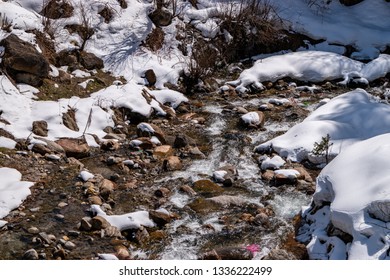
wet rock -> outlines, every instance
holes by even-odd
[[[170,195],[171,191],[167,188],[161,187],[163,188],[160,188],[153,193],[158,197],[168,197]]]
[[[183,134],[180,134],[175,137],[175,138],[173,146],[175,148],[183,148],[188,146],[189,145],[193,146],[197,144],[196,143],[195,140]]]
[[[30,249],[26,251],[23,255],[23,259],[28,260],[38,260],[39,258],[37,251],[34,249]]]
[[[214,195],[222,193],[224,190],[222,187],[215,183],[210,180],[204,179],[203,179],[195,182],[193,187],[194,191],[195,191],[199,194],[206,196],[210,195]]]
[[[201,152],[199,148],[195,146],[196,147],[190,147],[189,152],[191,156],[191,158],[198,159],[204,159],[206,158],[205,154]]]
[[[213,172],[213,177],[216,182],[221,183],[225,186],[232,186],[235,180],[237,180],[237,176],[238,174],[237,170],[234,166],[230,165],[226,165]]]
[[[195,200],[188,204],[188,207],[197,213],[202,215],[206,215],[214,212],[221,208],[221,206],[211,200],[206,199],[202,198],[196,198]]]
[[[252,253],[248,250],[244,248],[236,247],[230,247],[226,248],[220,248],[214,249],[208,252],[207,252],[201,256],[201,259],[206,260],[251,260],[253,257]]]
[[[135,234],[135,238],[139,244],[144,245],[148,243],[150,237],[148,232],[145,227],[141,226],[137,231]]]
[[[92,230],[99,230],[104,229],[110,226],[111,226],[109,222],[104,218],[100,216],[96,216],[92,218],[90,222]]]
[[[247,114],[248,112],[248,110],[242,107],[238,107],[234,109],[238,112],[236,113],[243,114]]]
[[[168,158],[164,160],[163,165],[163,170],[169,171],[173,171],[180,170],[183,168],[183,165],[179,157],[175,156],[169,156]]]
[[[161,8],[159,9],[157,9],[148,15],[152,22],[158,27],[167,26],[171,24],[173,17],[172,12],[171,14],[168,10]]]
[[[189,186],[187,185],[183,185],[185,186],[181,186],[179,189],[180,191],[185,193],[189,195],[190,196],[196,196],[197,193]]]
[[[163,145],[155,148],[153,153],[155,157],[159,158],[161,159],[166,158],[172,155],[173,155],[173,150],[171,146],[167,145]]]
[[[54,141],[61,146],[64,150],[66,154],[66,156],[71,157],[73,157],[77,159],[82,158],[89,156],[90,152],[90,148],[88,144],[85,140],[86,139],[74,138],[61,138],[60,140]]]
[[[149,213],[150,218],[155,222],[157,226],[161,228],[162,227],[166,224],[171,222],[172,218],[169,213],[166,213],[162,211],[151,210]]]
[[[245,199],[238,196],[224,195],[219,195],[221,196],[217,196],[210,198],[206,199],[212,201],[222,206],[242,206],[246,204],[246,200]]]
[[[35,134],[39,136],[47,137],[48,135],[48,126],[47,122],[42,120],[43,121],[34,121],[32,124],[32,132]]]

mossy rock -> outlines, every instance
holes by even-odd
[[[210,180],[206,179],[202,179],[195,182],[193,188],[197,193],[204,196],[208,196],[220,194],[225,191],[224,190],[223,187],[222,187],[215,183]]]
[[[210,200],[202,198],[198,198],[189,204],[188,205],[192,210],[199,214],[203,215],[211,213],[216,211],[221,208],[220,207],[218,204]]]

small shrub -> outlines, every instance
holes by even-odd
[[[325,156],[326,164],[330,163],[329,162],[329,155],[330,149],[333,144],[333,143],[330,142],[330,136],[328,133],[326,136],[322,137],[321,141],[319,143],[317,142],[314,143],[314,148],[313,146],[312,154],[316,156]]]

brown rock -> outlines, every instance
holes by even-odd
[[[165,144],[166,142],[165,135],[163,131],[156,125],[155,124],[147,123],[144,122],[137,125],[137,135],[140,137],[147,137],[156,136],[162,144]]]
[[[189,152],[192,158],[199,159],[205,159],[206,157],[204,153],[202,153],[198,147],[191,147],[189,150]]]
[[[201,258],[201,259],[206,260],[251,260],[253,257],[252,253],[248,250],[244,248],[238,247],[227,247],[223,248],[218,248],[205,253]]]
[[[160,9],[157,9],[148,15],[149,17],[155,25],[156,26],[158,27],[163,26],[167,26],[171,24],[173,17],[172,13],[165,9]]]
[[[47,137],[48,135],[48,126],[47,122],[42,120],[43,121],[34,121],[32,124],[32,132],[35,134],[39,136]]]
[[[163,165],[163,169],[167,171],[170,171],[181,170],[183,167],[182,163],[179,157],[175,156],[169,156],[165,161],[164,159]]]
[[[159,158],[161,159],[166,158],[172,155],[173,155],[173,150],[171,146],[167,145],[163,145],[156,147],[153,153],[155,157]]]
[[[91,219],[92,218],[86,217],[85,217],[81,219],[79,229],[83,231],[88,231],[92,230]]]
[[[102,59],[96,56],[95,54],[83,51],[81,52],[80,53],[80,64],[88,70],[100,69],[104,68],[104,64]]]
[[[204,179],[194,182],[193,190],[202,195],[206,195],[219,194],[223,192],[224,191],[223,187],[222,187],[215,183],[210,180]]]
[[[301,179],[306,181],[310,183],[314,182],[313,181],[313,179],[306,169],[303,167],[295,167],[294,169],[299,172],[300,176],[299,174],[298,179]]]
[[[145,227],[141,226],[137,231],[135,234],[135,237],[139,244],[144,245],[148,243],[150,238],[150,236],[148,232]]]
[[[100,148],[103,150],[107,151],[111,151],[118,150],[120,147],[120,145],[118,141],[114,140],[109,140],[105,141],[102,141],[100,144]]]
[[[61,0],[63,1],[55,0],[51,0],[47,2],[45,3],[47,3],[44,7],[40,14],[46,17],[51,19],[68,18],[72,16],[73,14],[74,9],[72,5],[67,1]]]
[[[69,157],[82,158],[89,156],[90,152],[90,148],[85,139],[67,138],[61,138],[60,140],[54,141],[61,146],[64,150],[67,156]]]
[[[96,216],[92,218],[91,221],[92,230],[99,230],[104,229],[110,226],[111,226],[109,222],[104,218],[100,216]]]
[[[196,196],[197,193],[189,186],[187,185],[183,185],[185,186],[182,186],[178,189],[182,192],[186,193],[191,196]]]
[[[78,127],[76,119],[76,114],[75,116],[76,110],[71,108],[68,111],[62,115],[63,124],[68,128],[71,130],[75,131],[79,131],[79,127]]]
[[[116,247],[115,245],[116,256],[117,256],[119,260],[127,260],[131,259],[131,256],[129,251],[128,248],[122,245],[117,245]]]
[[[40,86],[42,83],[42,79],[48,77],[50,68],[48,62],[44,56],[36,50],[36,48],[31,44],[18,38],[15,34],[11,34],[0,42],[0,46],[3,46],[5,49],[2,63],[10,76],[17,82],[26,82],[33,86]],[[32,79],[30,77],[26,78],[24,74],[31,74],[36,78]]]
[[[274,177],[275,176],[274,171],[270,170],[266,170],[266,171],[262,173],[261,178],[266,181],[271,181]]]
[[[114,183],[111,181],[107,179],[104,179],[98,183],[99,192],[102,197],[107,200],[111,193],[114,191],[115,187]]]
[[[163,188],[160,188],[153,193],[158,197],[168,197],[171,192],[168,188],[167,188],[161,187]]]
[[[265,116],[263,112],[259,111],[253,111],[255,112],[250,112],[242,116],[241,117],[239,123],[241,126],[249,128],[259,128],[263,126],[265,121]]]
[[[96,195],[91,195],[93,196],[88,197],[88,201],[91,205],[95,204],[98,205],[102,205],[103,203],[100,197]]]
[[[166,213],[159,211],[152,210],[148,212],[151,219],[155,222],[157,226],[161,228],[162,227],[166,224],[171,222],[172,218],[168,213]]]
[[[149,86],[154,86],[156,84],[157,80],[157,78],[155,72],[154,73],[153,69],[149,69],[147,70],[146,70],[144,74],[145,78],[147,81]]]

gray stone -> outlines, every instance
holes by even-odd
[[[38,260],[39,258],[37,251],[34,249],[30,249],[26,251],[23,255],[23,259],[28,260]]]

